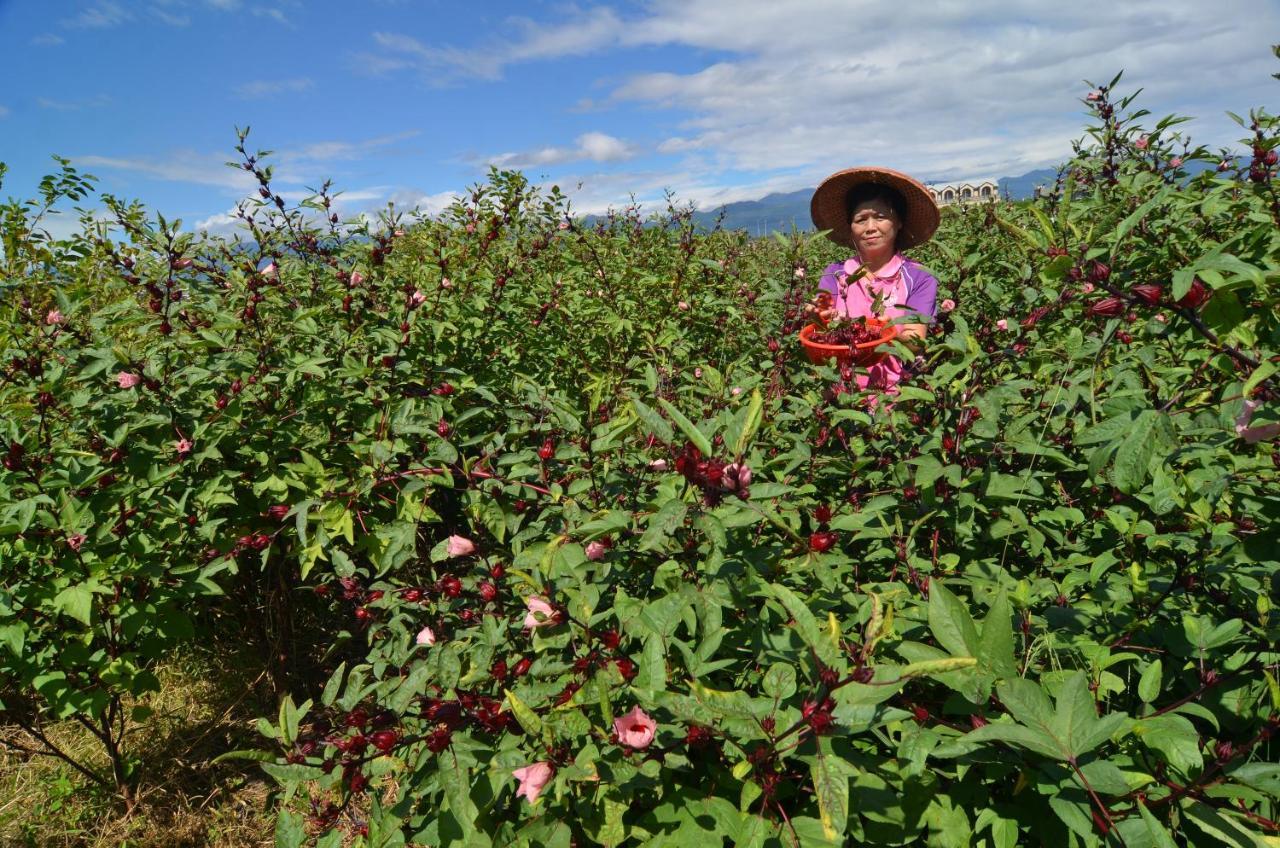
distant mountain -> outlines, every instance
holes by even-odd
[[[1011,200],[1023,200],[1033,198],[1036,186],[1042,186],[1047,189],[1053,186],[1057,176],[1057,169],[1038,169],[1016,177],[1002,177],[997,181],[1002,199],[1006,197]]]
[[[752,236],[762,236],[774,231],[789,232],[793,227],[803,231],[813,230],[809,207],[814,188],[808,188],[788,193],[774,193],[757,200],[735,202],[710,210],[694,213],[694,221],[708,228],[713,227],[723,211],[724,216],[721,226],[725,229],[744,229]]]
[[[813,187],[792,192],[771,194],[758,200],[736,202],[693,214],[695,222],[710,229],[723,213],[722,227],[726,229],[743,229],[753,236],[762,236],[774,231],[789,232],[793,226],[802,231],[813,230],[809,208]],[[1057,173],[1056,169],[1038,169],[1016,177],[1002,177],[997,182],[1002,196],[1015,201],[1032,198],[1036,186],[1052,187]]]

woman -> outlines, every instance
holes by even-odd
[[[936,313],[937,280],[920,265],[899,252],[926,242],[936,231],[940,217],[938,207],[925,187],[905,174],[882,168],[865,167],[842,170],[828,177],[816,190],[811,201],[811,216],[818,230],[829,230],[828,239],[855,249],[856,256],[827,267],[821,280],[819,296],[809,307],[824,323],[835,318],[881,317],[895,322],[900,328],[898,337],[909,343],[923,339]],[[858,378],[859,387],[891,387],[902,378],[902,364],[894,357],[887,357]]]

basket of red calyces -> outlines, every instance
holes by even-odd
[[[888,352],[878,349],[898,336],[898,328],[880,319],[869,318],[839,319],[825,325],[814,323],[806,326],[799,332],[800,341],[809,360],[818,365],[834,358],[840,363],[850,363],[867,366],[877,363],[886,356]]]

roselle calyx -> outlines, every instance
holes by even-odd
[[[1092,317],[1114,317],[1123,313],[1125,308],[1123,300],[1117,297],[1112,296],[1103,298],[1091,304],[1086,313]]]
[[[1133,286],[1130,290],[1135,297],[1148,306],[1156,306],[1161,300],[1163,296],[1163,288],[1155,284],[1141,284]]]
[[[1176,302],[1177,306],[1188,309],[1197,310],[1212,297],[1212,292],[1199,278],[1195,278],[1186,294]]]

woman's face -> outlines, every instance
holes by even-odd
[[[896,238],[901,226],[901,220],[889,204],[880,198],[859,203],[854,209],[850,225],[853,243],[860,256],[867,258],[884,254],[892,254],[895,249]]]

